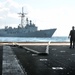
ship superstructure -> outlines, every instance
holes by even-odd
[[[31,20],[29,21],[27,17],[25,21],[26,21],[26,24],[24,24],[24,19],[26,14],[28,13],[24,13],[23,6],[22,8],[22,13],[19,13],[19,14],[21,18],[21,24],[19,24],[17,28],[13,28],[11,27],[5,26],[5,29],[0,29],[0,36],[4,37],[2,36],[7,37],[51,37],[55,31],[56,29],[57,28],[43,30],[38,30],[38,26],[37,28],[34,23],[33,24]]]

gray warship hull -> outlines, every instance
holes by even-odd
[[[52,36],[54,33],[56,29],[57,28],[52,29],[40,30],[38,30],[38,28],[33,22],[32,24],[32,20],[28,20],[28,18],[25,19],[27,20],[24,20],[25,15],[26,13],[23,12],[23,6],[22,9],[22,13],[19,13],[19,14],[21,18],[21,24],[18,25],[17,28],[14,28],[6,26],[5,27],[4,29],[0,29],[0,37],[52,37]],[[24,25],[24,21],[26,22]]]
[[[10,31],[9,32],[3,29],[0,29],[0,37],[52,37],[52,36],[56,30],[57,29],[50,29],[44,30],[40,30],[33,32],[29,32],[25,33],[21,31],[22,32],[18,32],[18,30],[16,34],[16,32],[13,32],[13,29]],[[11,33],[11,31],[12,31],[12,32]]]

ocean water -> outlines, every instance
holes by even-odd
[[[0,42],[50,42],[48,41],[53,42],[69,42],[69,38],[67,37],[63,37],[65,36],[61,37],[57,37],[45,38],[38,38],[34,37],[36,38],[32,37],[33,38],[25,37],[0,37]]]

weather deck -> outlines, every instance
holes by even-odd
[[[27,75],[75,75],[75,49],[69,49],[69,43],[64,43],[66,42],[62,43],[57,43],[57,42],[55,43],[44,43],[38,44],[37,42],[36,46],[34,42],[34,44],[30,43],[26,44],[27,43],[23,44],[25,43],[19,43],[19,45],[13,45],[13,46],[9,44],[4,45],[6,44],[2,45],[4,46],[7,46],[8,45],[12,50],[16,56],[16,57],[19,61],[20,63],[26,71],[27,73]],[[49,54],[47,55],[42,55],[44,54],[38,55],[38,53],[39,52],[42,52],[40,53],[45,53],[47,48],[47,45],[49,45]],[[29,49],[29,50],[25,49],[25,47]],[[35,51],[35,52],[31,51],[31,50],[35,50]],[[39,51],[37,53],[36,51]],[[7,52],[9,52],[8,50]],[[10,58],[11,60],[11,57]]]
[[[16,57],[13,52],[11,48],[9,47],[11,46],[3,46],[3,57],[2,70],[2,75],[25,75],[23,71],[21,66],[19,64],[18,59],[17,61]]]

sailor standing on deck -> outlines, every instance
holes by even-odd
[[[70,40],[70,48],[74,47],[72,48],[74,48],[75,36],[75,32],[74,27],[73,25],[72,29],[69,34]]]

